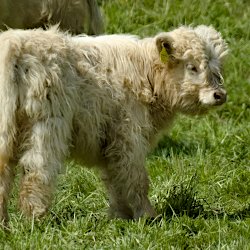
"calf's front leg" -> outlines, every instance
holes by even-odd
[[[117,126],[117,130],[112,133],[114,139],[106,149],[104,153],[107,163],[102,169],[102,174],[103,180],[107,188],[109,194],[110,208],[110,216],[115,217],[128,219],[130,218],[137,219],[142,216],[151,217],[155,217],[156,214],[148,198],[149,182],[148,176],[144,166],[146,157],[146,146],[139,142],[144,142],[144,139],[138,135],[126,133],[126,135],[122,134],[124,131]],[[133,137],[137,136],[137,140]]]

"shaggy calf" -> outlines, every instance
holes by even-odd
[[[20,188],[20,208],[24,214],[37,217],[44,215],[50,206],[57,177],[66,158],[72,159],[87,166],[98,166],[102,174],[102,178],[108,190],[110,203],[110,217],[138,218],[144,215],[154,216],[155,212],[148,198],[149,181],[145,167],[145,161],[147,154],[157,142],[160,134],[170,125],[177,113],[196,115],[205,113],[213,107],[223,104],[226,100],[226,92],[222,87],[223,79],[221,75],[222,60],[227,52],[227,47],[220,34],[211,27],[199,26],[195,28],[181,27],[170,32],[160,34],[153,38],[139,39],[133,36],[119,35],[111,35],[96,37],[73,37],[59,32],[54,28],[44,31],[40,29],[34,30],[9,30],[0,34],[0,182],[0,220],[7,221],[7,202],[14,175],[14,166],[21,168],[23,173]]]
[[[103,33],[104,27],[100,11],[97,4],[96,0],[17,0],[0,0],[0,29],[6,29],[6,26],[12,28],[18,28],[22,29],[44,27],[50,24],[55,24],[60,23],[60,28],[63,30],[68,30],[75,34],[85,33],[91,35]]]

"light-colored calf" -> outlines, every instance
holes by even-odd
[[[155,212],[148,198],[149,180],[144,166],[147,154],[156,144],[160,134],[170,126],[176,114],[181,113],[193,115],[205,113],[214,107],[223,104],[226,100],[226,93],[222,85],[223,79],[221,75],[222,60],[227,52],[227,47],[220,34],[211,27],[199,26],[195,28],[181,27],[170,32],[162,33],[152,38],[138,39],[137,37],[121,35],[111,35],[96,37],[72,37],[59,32],[53,28],[46,31],[40,30],[9,30],[0,34],[0,182],[0,219],[7,222],[7,202],[16,165],[23,170],[23,174],[20,187],[20,208],[26,215],[38,217],[44,215],[50,206],[57,175],[67,157],[88,166],[98,166],[102,174],[102,178],[108,190],[110,201],[110,213],[111,217],[138,218],[144,215],[154,216]]]

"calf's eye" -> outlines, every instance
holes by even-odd
[[[196,67],[197,66],[195,66],[192,64],[187,64],[187,69],[192,72],[195,73],[199,72],[198,71]]]

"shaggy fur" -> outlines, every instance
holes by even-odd
[[[68,30],[75,34],[85,33],[91,35],[103,33],[104,27],[101,14],[97,4],[96,0],[0,0],[0,29],[6,29],[6,27],[23,29],[30,28],[44,27],[53,24],[59,23],[62,30]]]
[[[72,159],[87,166],[98,166],[109,194],[111,217],[138,218],[144,215],[154,216],[155,212],[148,198],[149,181],[145,167],[145,161],[147,154],[157,142],[159,136],[171,123],[177,113],[192,114],[203,114],[213,107],[225,103],[226,93],[222,86],[222,77],[220,72],[223,58],[227,51],[227,47],[220,34],[211,27],[199,26],[197,28],[181,27],[170,32],[160,34],[155,37],[140,40],[136,37],[123,35],[111,35],[96,37],[73,37],[59,32],[54,28],[47,30],[9,30],[0,34],[0,170],[0,219],[7,222],[7,202],[13,180],[15,164],[24,171],[20,187],[20,208],[26,215],[40,217],[46,213],[51,203],[57,175],[60,171],[66,158]],[[160,51],[165,48],[168,54],[168,59],[164,64],[160,59]]]

